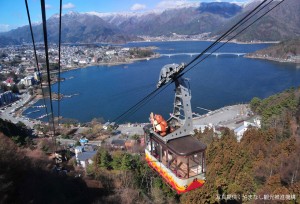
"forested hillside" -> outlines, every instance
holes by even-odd
[[[246,131],[240,143],[238,143],[232,131],[228,130],[224,131],[221,138],[212,137],[212,131],[207,129],[203,134],[198,133],[197,136],[208,144],[207,155],[207,181],[203,188],[194,191],[183,195],[180,199],[181,203],[199,203],[221,201],[225,197],[224,202],[247,202],[251,203],[256,202],[261,202],[260,198],[275,201],[289,201],[295,197],[299,203],[300,199],[300,178],[298,174],[300,158],[299,137],[299,118],[300,114],[299,99],[300,89],[291,89],[282,93],[271,96],[263,100],[256,98],[252,100],[251,105],[254,111],[262,115],[263,129],[251,129]],[[257,201],[254,196],[257,196]]]
[[[19,146],[24,145],[29,142],[30,142],[31,138],[30,139],[31,133],[32,131],[28,129],[27,128],[25,124],[21,122],[19,122],[16,124],[14,124],[8,121],[4,120],[0,118],[0,133],[2,133],[8,137],[10,137],[15,143],[19,145]]]
[[[287,40],[289,41],[284,41],[278,44],[276,44],[265,49],[257,51],[256,52],[247,54],[246,57],[267,59],[276,61],[287,62],[300,63],[300,38],[295,38],[297,39]]]
[[[251,203],[260,201],[255,199],[265,199],[271,202],[284,200],[291,203],[294,198],[299,202],[300,188],[300,179],[298,175],[299,165],[300,160],[299,155],[300,151],[299,144],[299,123],[300,110],[299,103],[300,89],[293,89],[293,88],[282,93],[271,96],[265,99],[254,98],[251,103],[252,109],[255,113],[262,115],[262,129],[249,129],[244,135],[241,142],[237,142],[236,138],[233,132],[228,129],[224,130],[221,137],[216,136],[211,129],[206,129],[204,133],[196,132],[195,136],[197,137],[208,145],[206,153],[207,171],[207,180],[203,187],[180,196],[176,196],[162,181],[153,170],[149,169],[143,160],[137,155],[133,156],[129,154],[120,152],[110,153],[106,150],[102,149],[96,156],[94,165],[90,166],[89,171],[90,175],[104,183],[114,192],[118,192],[116,197],[111,196],[104,198],[104,201],[116,202],[120,199],[125,199],[127,203],[143,203],[148,201],[144,197],[138,196],[141,192],[156,203],[172,203],[179,202],[184,204],[225,202],[232,203],[246,202]]]
[[[179,196],[167,186],[157,174],[147,166],[142,153],[137,154],[121,151],[112,151],[103,145],[94,158],[94,163],[88,166],[85,179],[91,180],[97,184],[96,188],[87,187],[86,183],[80,178],[74,178],[74,174],[70,175],[60,175],[50,171],[45,160],[32,159],[24,156],[23,150],[18,147],[6,136],[0,134],[0,203],[16,203],[20,202],[45,203],[128,203],[181,203],[185,204],[206,203],[259,203],[263,201],[267,203],[281,202],[294,203],[300,202],[300,179],[299,175],[300,151],[299,145],[300,141],[300,108],[299,104],[300,90],[292,88],[284,92],[269,97],[265,99],[254,98],[250,104],[253,111],[262,116],[262,129],[251,128],[245,132],[241,142],[237,142],[234,132],[227,129],[223,131],[221,137],[215,135],[212,130],[207,128],[203,133],[196,132],[195,136],[207,144],[206,159],[207,166],[206,171],[206,182],[203,187]]]
[[[67,176],[54,171],[49,171],[49,161],[44,157],[36,159],[30,158],[26,156],[26,150],[19,147],[7,137],[0,133],[0,204],[13,203],[91,203],[98,198],[106,194],[105,190],[99,189],[92,189],[88,188],[85,182],[80,178],[74,178],[74,176]]]

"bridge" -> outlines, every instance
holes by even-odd
[[[213,53],[203,53],[206,55],[212,55],[217,57],[221,55],[228,55],[239,56],[237,57],[241,56],[243,56],[248,53],[244,53],[228,52],[215,52]],[[166,56],[170,58],[170,57],[174,56],[187,55],[191,57],[201,54],[199,53],[171,53],[167,54],[159,54],[162,56]]]

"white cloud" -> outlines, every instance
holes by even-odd
[[[137,11],[144,10],[146,7],[146,5],[142,4],[134,4],[131,8],[132,11]]]
[[[75,8],[75,5],[71,3],[66,3],[68,4],[65,4],[61,7],[64,9],[70,9]]]
[[[45,8],[47,9],[51,9],[53,7],[51,5],[47,4],[45,4]]]
[[[8,31],[12,29],[10,25],[6,24],[0,24],[0,32],[4,32]]]

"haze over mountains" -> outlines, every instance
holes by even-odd
[[[196,35],[206,33],[210,33],[211,38],[221,34],[241,18],[260,1],[255,1],[249,4],[241,5],[224,2],[203,3],[187,7],[183,7],[156,12],[136,13],[101,13],[93,12],[81,13],[71,12],[62,16],[62,43],[98,43],[102,42],[115,43],[124,43],[130,41],[143,40],[142,36],[148,36],[152,37],[163,36],[170,36],[175,33],[179,35]],[[240,41],[279,41],[300,36],[300,0],[287,0],[265,17],[259,21],[236,39]],[[4,46],[10,44],[31,43],[31,39],[29,26],[24,26],[4,33],[0,33],[0,46]],[[48,38],[50,42],[58,42],[58,15],[54,15],[47,20]],[[36,42],[43,42],[43,37],[42,24],[33,26],[34,33]],[[279,2],[275,1],[268,6],[271,7]]]

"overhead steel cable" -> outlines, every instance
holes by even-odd
[[[47,76],[49,92],[51,113],[52,119],[53,137],[54,139],[55,135],[55,127],[54,118],[53,107],[52,92],[51,85],[50,70],[49,63],[48,46],[47,32],[46,19],[46,13],[45,4],[45,0],[41,0],[41,7],[42,15],[43,33],[44,38],[45,54],[46,60]]]
[[[59,35],[58,52],[58,111],[57,116],[58,120],[57,122],[59,127],[60,119],[60,109],[61,93],[61,89],[60,85],[61,79],[61,25],[62,9],[62,0],[60,0],[60,5],[59,22]]]
[[[164,86],[160,88],[158,88],[154,91],[152,91],[154,92],[150,94],[148,98],[144,100],[138,105],[129,112],[131,114],[129,115],[128,113],[128,116],[123,117],[123,119],[130,116],[131,115],[135,114],[141,107],[145,105],[149,102],[155,97],[168,87],[170,85],[174,82],[173,81],[171,82],[170,82]]]
[[[117,122],[118,121],[133,110],[138,106],[141,104],[150,97],[152,96],[150,95],[152,95],[160,89],[158,88],[157,88],[150,93],[137,103],[131,107],[126,111],[124,112],[120,115],[111,121]]]
[[[237,27],[241,26],[248,17],[258,9],[266,2],[269,0],[264,0],[252,10],[245,16],[234,25],[222,35],[213,43],[205,49],[197,56],[187,64],[184,66],[186,67],[190,66],[193,63],[206,53],[213,47],[221,41],[227,36]]]
[[[183,75],[187,72],[194,68],[197,65],[203,61],[207,58],[212,54],[214,53],[221,48],[226,44],[243,32],[259,20],[270,12],[286,0],[282,0],[270,9],[255,20],[247,26],[233,36],[231,37],[224,43],[207,55],[201,60],[188,69],[184,72],[181,74]],[[274,1],[272,0],[271,1],[257,12],[254,14],[257,14],[259,12],[271,3]]]
[[[251,26],[274,9],[286,0],[283,0],[277,4],[262,15],[255,20],[250,24],[244,28],[240,31],[230,38],[220,46],[208,54],[201,60],[188,69],[184,72],[179,75],[182,76],[187,72],[189,71],[197,65],[203,61],[218,50],[226,44],[236,37]],[[272,0],[269,2],[260,9],[254,13],[251,17],[245,20],[244,23],[245,23],[258,13],[261,11],[273,2],[273,0]],[[241,26],[239,26],[229,33],[230,34],[239,28]],[[168,86],[175,81],[173,79],[169,84],[165,85]],[[176,78],[179,77],[178,75]]]
[[[252,14],[264,4],[268,0],[265,0],[262,2],[252,10],[244,17],[238,22],[233,26],[213,43],[208,47],[204,50],[196,57],[186,65],[185,66],[185,67],[181,72],[183,71],[189,66],[202,56],[209,50],[215,46],[235,30],[241,26],[250,19],[262,9],[261,9],[253,15]],[[121,119],[121,118],[125,118],[129,114],[134,113],[145,104],[149,102],[153,97],[152,98],[153,94],[155,96],[161,92],[161,90],[159,93],[155,94],[162,86],[153,91],[138,102],[114,120],[112,121],[117,121]],[[194,67],[201,62],[198,62],[197,64],[193,66],[183,73],[178,73],[175,77],[174,79],[179,77],[181,76]],[[232,39],[245,30],[251,26],[254,22],[253,23],[245,28],[240,32],[230,39],[231,40]],[[164,84],[167,88],[170,84],[174,82],[174,80],[172,80],[172,81],[166,84]],[[267,12],[260,17],[261,18],[275,8],[273,8]],[[271,3],[269,2],[268,4],[263,7],[264,8],[269,4]],[[222,45],[223,46],[228,42],[230,41],[228,40],[227,42]],[[201,60],[202,61],[208,57],[208,56]],[[279,4],[275,6],[276,8]],[[258,18],[255,22],[259,20]],[[249,18],[247,17],[252,16]],[[211,55],[212,53],[208,54]],[[272,3],[273,0],[271,0]],[[215,49],[214,52],[216,51]]]
[[[115,100],[123,98],[121,97],[126,97],[130,95],[131,94],[139,93],[140,92],[144,92],[149,89],[153,87],[156,84],[154,83],[150,83],[152,84],[136,87],[138,88],[135,88],[124,91],[121,92],[113,95],[107,98],[109,100]]]
[[[244,17],[237,23],[233,26],[224,34],[220,37],[213,43],[208,47],[204,50],[196,57],[186,65],[185,64],[185,68],[192,64],[194,62],[202,56],[209,50],[216,45],[227,36],[238,26],[239,27],[245,23],[247,18],[266,2],[268,1],[266,0],[265,0],[262,2],[252,10]],[[145,104],[149,102],[153,97],[150,96],[154,95],[159,90],[162,86],[153,91],[137,103],[122,114],[119,117],[118,116],[116,121],[126,117],[126,115],[128,115],[134,113]],[[184,75],[179,73],[174,77],[177,78]],[[173,84],[174,80],[167,84],[168,87],[172,82]],[[183,68],[183,70],[181,72],[185,70]],[[160,90],[159,94],[161,92]]]
[[[46,103],[45,96],[43,88],[42,80],[41,76],[41,72],[39,66],[37,55],[35,43],[33,32],[31,20],[30,15],[28,4],[27,0],[25,0],[26,9],[28,18],[29,24],[31,35],[34,51],[34,54],[37,68],[38,74],[38,80],[39,80],[42,92],[44,107],[45,105],[45,110],[48,120],[49,124],[50,122],[50,120],[47,107]]]

